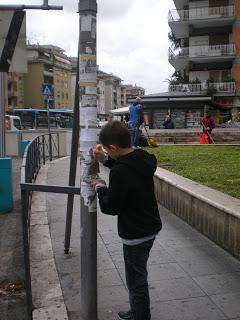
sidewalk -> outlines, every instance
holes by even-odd
[[[240,262],[200,234],[161,206],[160,211],[164,226],[156,240],[149,261],[149,277],[152,314],[152,320],[216,320],[229,319],[240,320]],[[124,269],[122,254],[122,244],[117,234],[116,223],[116,217],[107,216],[98,212],[98,288],[99,292],[98,299],[99,320],[115,320],[117,311],[128,309],[128,296],[125,284]],[[67,196],[55,194],[47,194],[47,206],[53,249],[65,301],[71,320],[80,320],[79,275],[80,237],[79,196],[75,199],[71,245],[71,252],[69,256],[64,255],[64,237]],[[69,158],[52,162],[48,172],[48,184],[59,185],[66,185],[68,180]],[[101,174],[107,179],[107,169],[103,169]],[[76,179],[79,184],[79,172]]]
[[[23,290],[24,274],[23,246],[22,239],[21,205],[20,200],[20,169],[22,161],[22,158],[12,158],[13,190],[14,207],[12,212],[3,214],[0,214],[0,320],[27,320],[26,305],[26,300],[25,291]]]

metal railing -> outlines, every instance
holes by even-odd
[[[34,184],[41,166],[47,162],[60,157],[59,148],[59,133],[53,133],[44,135],[38,136],[29,143],[24,153],[21,169],[21,182],[20,184],[21,190],[22,220],[23,234],[24,260],[25,270],[25,276],[26,290],[28,313],[28,320],[32,320],[32,311],[34,308],[32,301],[31,281],[30,266],[30,226],[31,200],[33,192],[45,192],[71,194],[80,194],[80,188],[72,187],[60,186],[40,185]]]
[[[235,7],[232,5],[228,6],[210,7],[192,8],[191,8],[187,10],[180,10],[172,9],[174,10],[169,10],[168,15],[168,21],[170,22],[187,21],[199,19],[210,19],[227,18],[234,17],[235,15]]]
[[[235,48],[235,44],[231,43],[231,44],[210,45],[208,45],[194,46],[181,48],[176,54],[170,47],[169,50],[169,60],[188,58],[203,57],[214,57],[231,56],[235,55],[236,50]]]
[[[208,81],[200,83],[192,84],[191,83],[185,84],[169,85],[169,91],[172,92],[184,92],[201,93],[206,94],[209,88],[213,88],[216,89],[216,92],[234,93],[235,91],[235,82],[212,82],[208,83],[206,82]]]

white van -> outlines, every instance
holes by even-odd
[[[15,131],[22,130],[22,126],[20,117],[18,116],[9,115],[5,115],[5,126],[6,130],[10,130]]]

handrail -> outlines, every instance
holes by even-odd
[[[179,52],[174,53],[169,47],[169,60],[188,58],[201,57],[213,57],[226,56],[230,56],[235,55],[236,50],[235,45],[234,43],[228,43],[230,44],[209,45],[199,45],[181,48]]]
[[[55,193],[74,194],[72,195],[80,194],[80,188],[67,186],[55,186],[34,184],[41,166],[45,164],[47,160],[51,161],[60,157],[59,146],[59,133],[52,133],[38,136],[31,141],[26,148],[23,158],[21,169],[21,194],[22,216],[23,240],[25,273],[26,291],[28,311],[28,320],[32,320],[32,312],[33,310],[31,284],[30,263],[30,220],[31,198],[32,192],[48,192]]]
[[[58,133],[52,133],[38,136],[31,141],[27,146],[24,153],[21,169],[21,194],[22,216],[23,242],[24,254],[25,276],[26,290],[28,313],[28,320],[32,320],[32,312],[33,308],[32,301],[31,282],[30,267],[30,258],[29,254],[30,242],[30,232],[29,234],[30,222],[31,196],[33,189],[26,189],[24,184],[32,184],[36,179],[38,173],[42,164],[45,164],[46,160],[54,158],[59,157],[59,140]],[[54,142],[54,136],[58,137],[57,138],[57,143],[49,143],[50,139]]]
[[[50,134],[40,135],[36,137],[28,144],[26,148],[23,156],[23,160],[21,168],[21,183],[30,183],[34,182],[41,166],[41,164],[45,164],[47,159],[55,158],[59,158],[59,133],[52,133]],[[49,146],[52,145],[52,150]],[[52,143],[50,144],[50,139]],[[54,140],[54,136],[56,137]]]
[[[199,19],[208,19],[227,18],[234,17],[235,15],[235,9],[234,5],[230,5],[228,6],[206,7],[199,7],[191,8],[187,10],[180,10],[172,9],[174,10],[169,10],[168,17],[168,21],[170,22],[187,21]]]
[[[188,92],[199,93],[203,93],[205,94],[209,88],[214,88],[218,92],[234,93],[235,91],[235,82],[209,82],[208,84],[206,80],[205,82],[199,83],[187,83],[185,84],[181,83],[174,85],[169,85],[169,91],[172,92]]]

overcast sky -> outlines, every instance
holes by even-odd
[[[168,62],[168,49],[169,45],[168,36],[169,29],[167,20],[168,10],[174,8],[173,0],[98,0],[97,33],[98,40],[97,51],[98,51],[97,62],[101,70],[109,73],[111,72],[124,80],[124,84],[136,84],[146,88],[146,94],[167,91],[167,85],[166,78],[170,77],[174,70]],[[63,11],[36,11],[32,10],[27,12],[27,35],[32,43],[47,44],[51,44],[59,46],[65,50],[68,55],[77,56],[78,30],[78,14],[76,13],[78,6],[78,0],[49,0],[49,4],[56,5],[64,5]],[[1,4],[22,4],[41,5],[43,0],[1,0]]]

